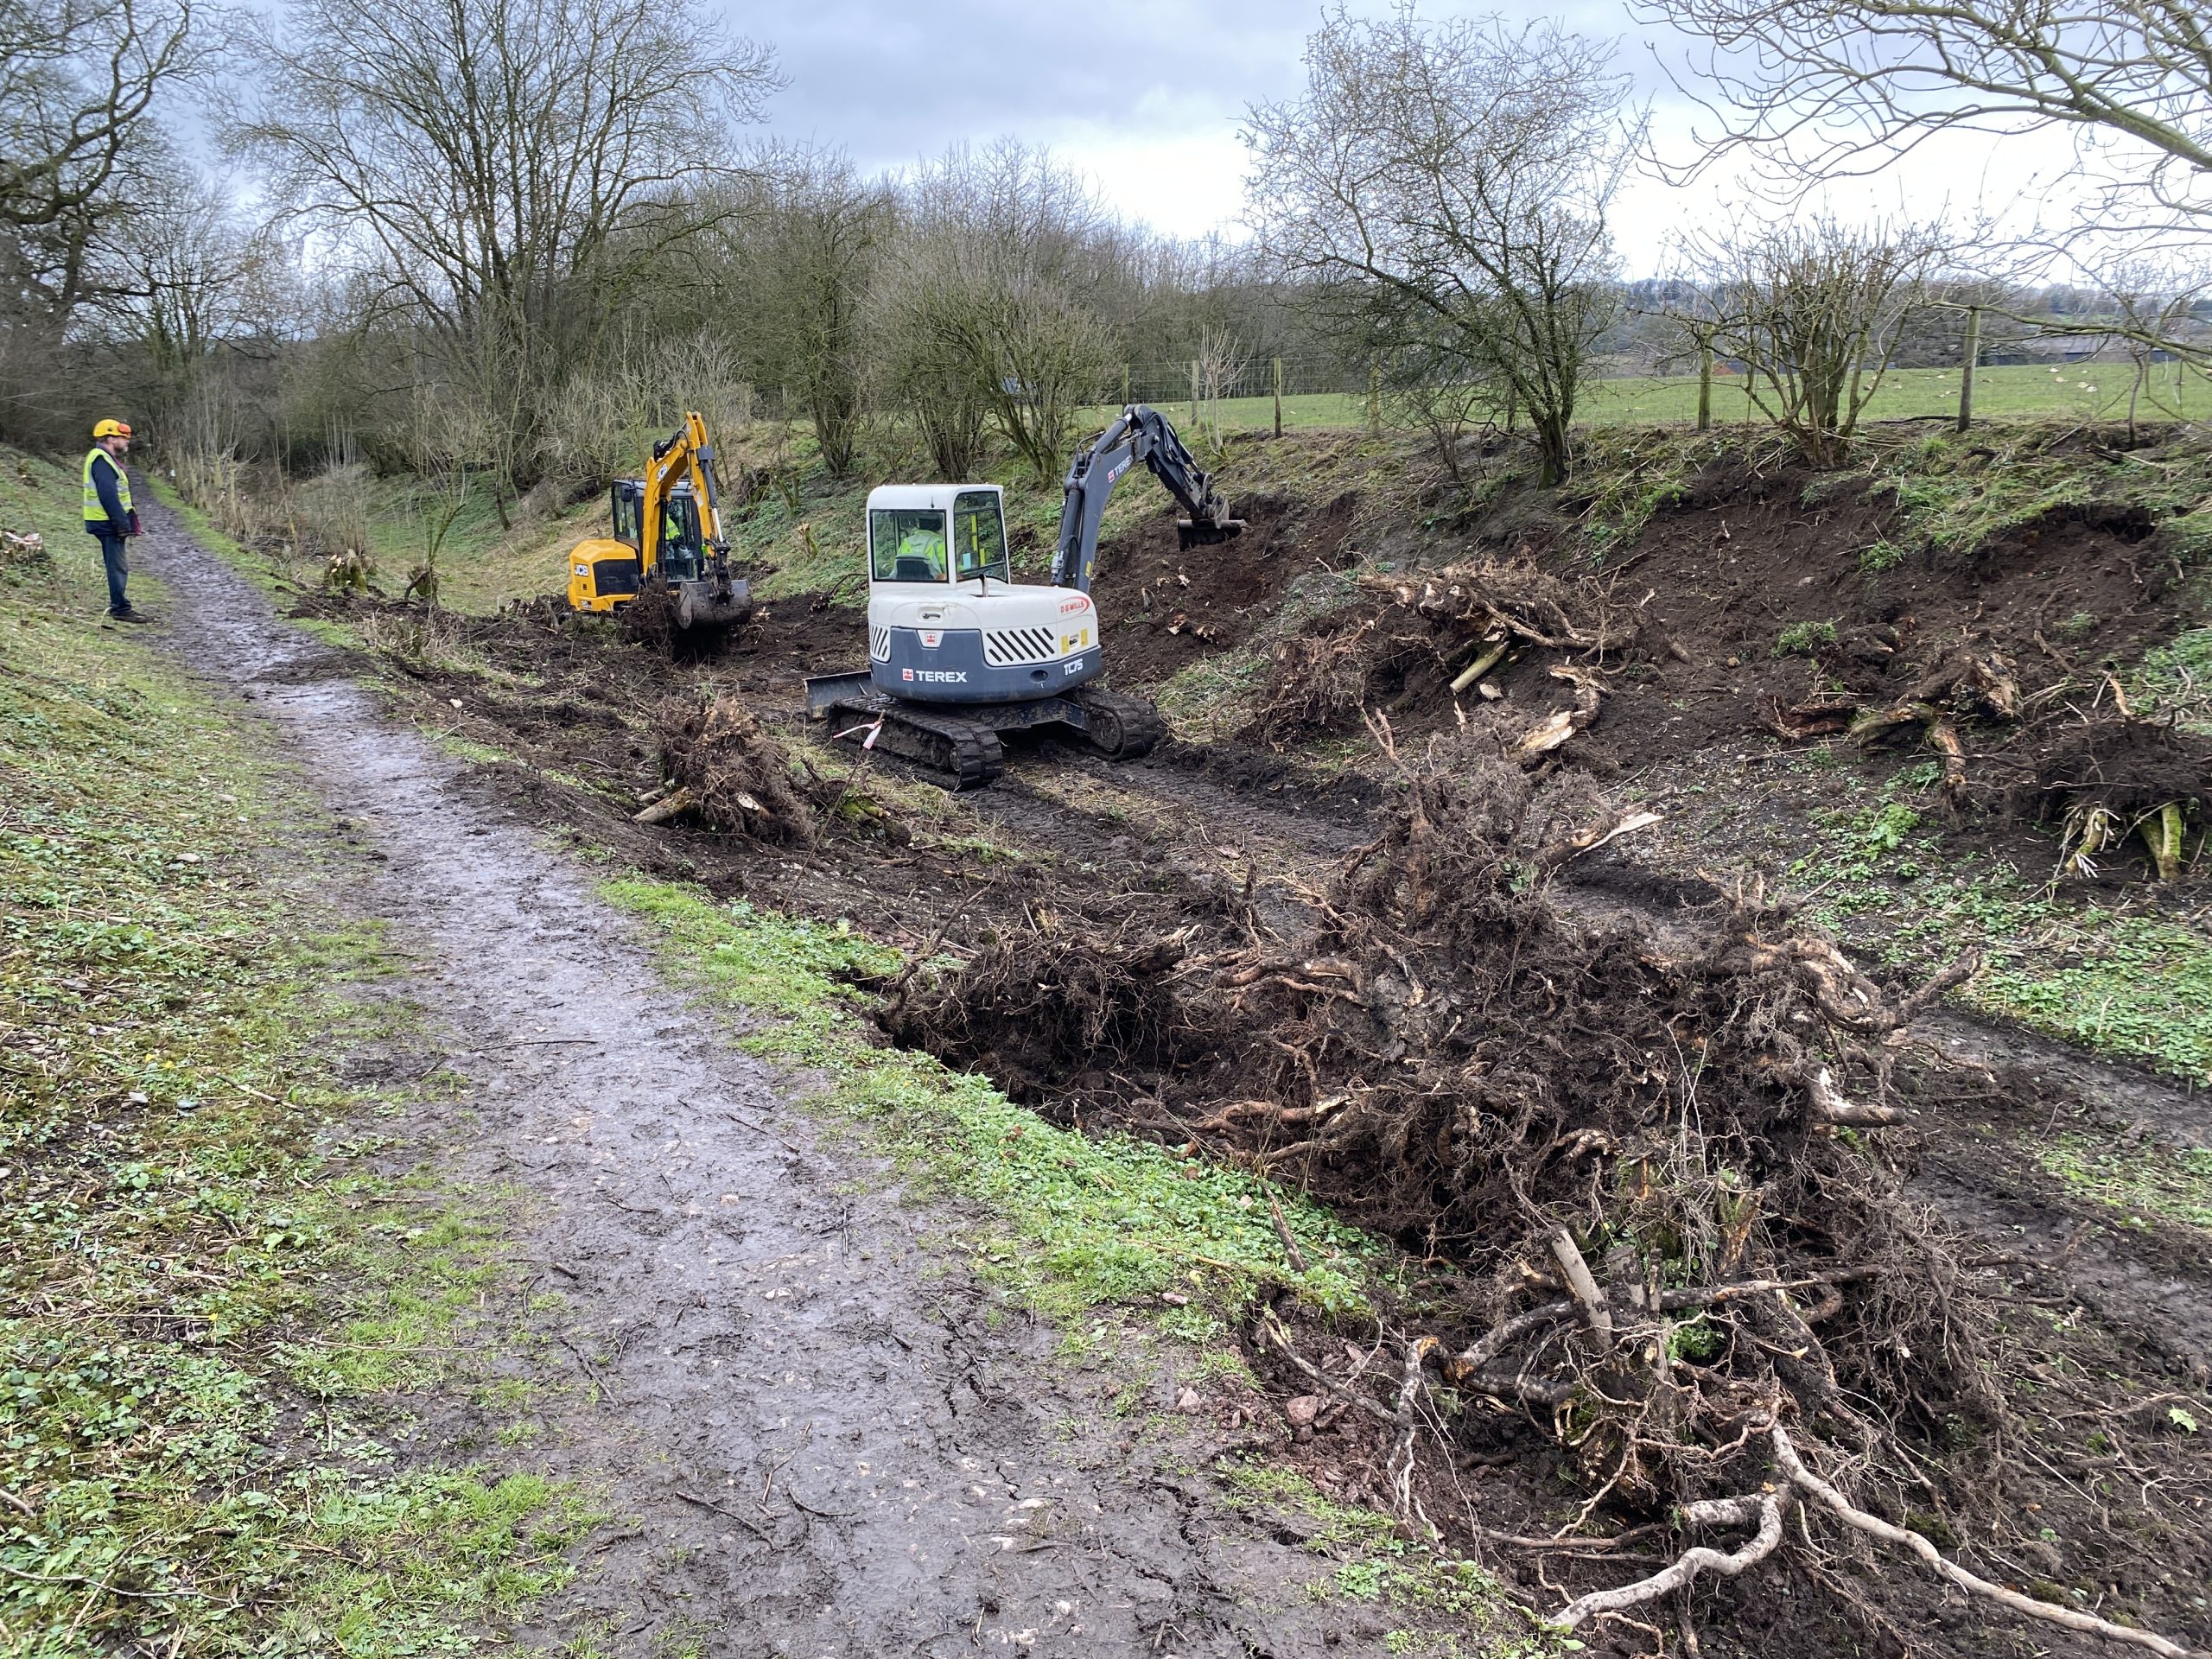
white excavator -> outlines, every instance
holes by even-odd
[[[1244,528],[1160,414],[1133,404],[1074,460],[1064,481],[1063,508],[1049,585],[1018,584],[1011,579],[1001,486],[983,484],[882,486],[867,499],[868,668],[807,680],[809,716],[840,722],[838,736],[868,743],[945,772],[956,790],[990,783],[1003,766],[1002,733],[1054,727],[1117,760],[1147,753],[1166,732],[1150,702],[1096,685],[1107,665],[1103,626],[1090,594],[1101,522],[1114,485],[1135,465],[1143,462],[1183,507],[1178,537],[1183,549],[1227,542]]]

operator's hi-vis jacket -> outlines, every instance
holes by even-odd
[[[129,535],[132,520],[133,505],[128,473],[105,449],[96,446],[86,454],[82,469],[82,505],[86,531],[95,535]]]

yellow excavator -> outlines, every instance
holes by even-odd
[[[724,627],[743,620],[751,611],[748,584],[730,575],[728,543],[721,534],[715,454],[700,413],[687,412],[683,426],[654,447],[643,477],[616,480],[610,489],[611,536],[584,540],[571,551],[568,600],[574,611],[606,613],[636,605],[671,604],[675,626],[683,630]]]

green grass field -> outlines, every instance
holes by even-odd
[[[2057,370],[2040,365],[1986,366],[1977,371],[1974,408],[1977,417],[2104,419],[2125,416],[2133,372],[2125,363],[2072,364]],[[1586,424],[1688,422],[1696,416],[1697,378],[1685,375],[1606,379],[1595,382],[1586,392],[1577,416]],[[1961,376],[1957,369],[1896,370],[1886,376],[1862,418],[1875,421],[1955,416]],[[1368,423],[1367,398],[1356,393],[1316,393],[1284,397],[1285,429],[1354,429]],[[2171,368],[2160,369],[2155,397],[2145,396],[2139,412],[2145,418],[2212,416],[2212,385],[2192,374],[2177,396]],[[1715,377],[1713,416],[1719,423],[1763,420],[1739,378]],[[1222,400],[1218,416],[1224,429],[1246,430],[1272,424],[1272,400],[1265,397]],[[1160,404],[1178,423],[1211,423],[1211,410],[1193,410],[1187,399]],[[1086,413],[1103,423],[1109,412],[1103,407]]]

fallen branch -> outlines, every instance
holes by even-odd
[[[697,799],[692,791],[687,787],[678,789],[634,815],[632,822],[643,825],[652,825],[664,823],[696,806]]]
[[[1573,1301],[1559,1301],[1544,1305],[1503,1322],[1458,1356],[1447,1359],[1443,1365],[1446,1380],[1457,1383],[1468,1380],[1513,1342],[1546,1325],[1577,1313],[1580,1305]]]

